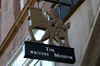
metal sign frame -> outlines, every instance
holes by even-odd
[[[75,52],[74,54],[74,48],[70,48],[57,46],[43,44],[43,43],[29,42],[25,41],[24,44],[23,49],[24,47],[24,58],[29,58],[34,59],[45,60],[59,62],[68,63],[72,64],[75,63],[76,59],[75,61],[75,54],[74,56]]]

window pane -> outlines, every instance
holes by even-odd
[[[12,66],[21,66],[27,59],[28,58],[23,58],[23,52],[21,52],[19,56],[17,58],[13,63]]]
[[[34,60],[33,60],[31,64],[28,66],[40,66],[40,61],[36,59]]]
[[[70,11],[70,7],[62,5],[61,5],[60,9],[61,13],[60,16],[61,14],[60,18],[63,20],[65,17]],[[62,0],[60,1],[66,3],[70,4],[71,1],[66,0]],[[58,14],[59,14],[58,10],[58,6],[55,8]]]
[[[22,0],[20,0],[20,5],[21,11],[23,9],[24,5],[24,1]]]
[[[42,66],[40,65],[41,64],[41,61],[38,62],[35,66]],[[34,66],[34,65],[33,65]]]
[[[42,61],[42,66],[54,66],[54,62],[48,61]]]
[[[79,0],[72,0],[73,2],[73,6],[75,6]]]
[[[60,18],[63,20],[68,14],[71,10],[71,8],[72,7],[73,7],[80,1],[78,0],[61,0],[61,2],[71,4],[71,6],[70,8],[70,6],[67,6],[61,5],[60,9],[61,13],[60,14]],[[55,9],[58,14],[59,14],[58,9],[58,5]]]

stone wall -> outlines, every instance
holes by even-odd
[[[13,39],[3,54],[0,58],[0,66],[6,66],[6,65],[10,60],[18,49],[21,45],[24,40],[25,40],[28,35],[27,34],[27,28],[29,27],[29,23],[27,19],[27,17],[22,24],[22,25],[18,31]],[[2,13],[3,22],[2,20],[2,29],[1,27],[2,31],[2,35],[1,33],[2,37],[1,35],[2,39],[2,42],[6,36],[5,33],[9,34],[8,33],[9,30],[10,30],[14,23],[18,15],[18,13],[20,13],[18,9],[20,8],[17,6],[20,3],[16,2],[20,0],[13,0],[13,1],[13,3],[8,5],[10,6],[9,8],[8,7],[9,6],[5,6],[6,8],[4,9],[8,9],[11,8],[10,7],[12,7],[12,11],[10,13],[11,16],[12,14],[11,18],[7,18],[10,20],[4,24],[3,20],[4,21],[4,19],[6,19],[4,15],[5,15],[5,11],[3,16],[3,14]],[[3,28],[4,26],[5,28],[6,29],[9,29],[8,31],[4,30],[6,31],[2,30],[5,29]],[[41,4],[40,7],[42,6],[44,2],[39,3]],[[2,0],[2,3],[6,2],[4,1],[6,0]],[[17,5],[15,5],[13,8],[12,5],[14,5],[15,4],[17,4]],[[8,2],[12,1],[12,0],[11,0]],[[37,7],[36,4],[35,7]],[[27,0],[24,1],[26,2]],[[4,5],[3,3],[2,5]],[[3,8],[2,9],[3,11]]]
[[[2,64],[0,66],[6,66],[6,65],[10,60],[18,49],[27,36],[27,29],[29,25],[28,20],[27,22],[27,18],[24,23],[19,30],[9,45],[1,57],[0,60],[2,60],[0,63]]]
[[[2,36],[1,40],[1,44],[7,35],[9,31],[13,25],[15,21],[15,20],[20,12],[20,7],[19,3],[20,5],[19,1],[21,0],[2,0],[1,3],[2,7],[1,5],[1,11],[2,15],[1,13],[2,20],[1,24],[2,22],[1,27],[1,38]]]
[[[90,33],[93,26],[94,20],[96,16],[98,9],[100,5],[100,0],[94,0],[96,1],[92,0],[87,0],[82,3],[82,4],[73,14],[66,22],[67,24],[67,22],[71,22],[71,26],[68,33],[69,43],[72,48],[75,48],[75,54],[76,60],[75,64],[71,65],[73,64],[69,64],[57,63],[56,66],[80,66],[81,62],[87,46]]]

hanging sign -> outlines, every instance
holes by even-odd
[[[29,58],[34,59],[45,60],[59,62],[67,63],[71,63],[71,64],[75,63],[75,58],[74,49],[72,48],[62,47],[58,46],[48,45],[42,43],[30,42],[25,41],[23,46],[24,52],[24,58]]]

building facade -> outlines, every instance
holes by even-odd
[[[0,8],[1,6],[0,13],[0,66],[50,66],[48,65],[53,66],[100,66],[100,0],[60,0],[60,1],[61,2],[67,3],[71,5],[72,6],[68,6],[57,4],[45,1],[43,1],[39,2],[39,8],[41,8],[43,13],[47,12],[49,9],[50,8],[54,8],[59,14],[59,5],[60,5],[60,20],[61,18],[65,25],[66,24],[71,21],[71,25],[69,30],[68,31],[68,39],[70,47],[74,48],[75,50],[75,54],[76,62],[73,64],[63,63],[46,61],[35,59],[33,59],[23,58],[23,42],[25,41],[29,41],[29,37],[27,31],[28,26],[29,28],[29,21],[27,20],[28,16],[28,12],[27,8],[30,6],[38,7],[37,6],[37,0],[0,0]],[[41,30],[40,32],[37,30],[33,30],[33,33],[39,35],[43,36],[43,32]],[[50,0],[53,1],[59,1],[57,0]],[[37,34],[40,33],[42,34]]]

